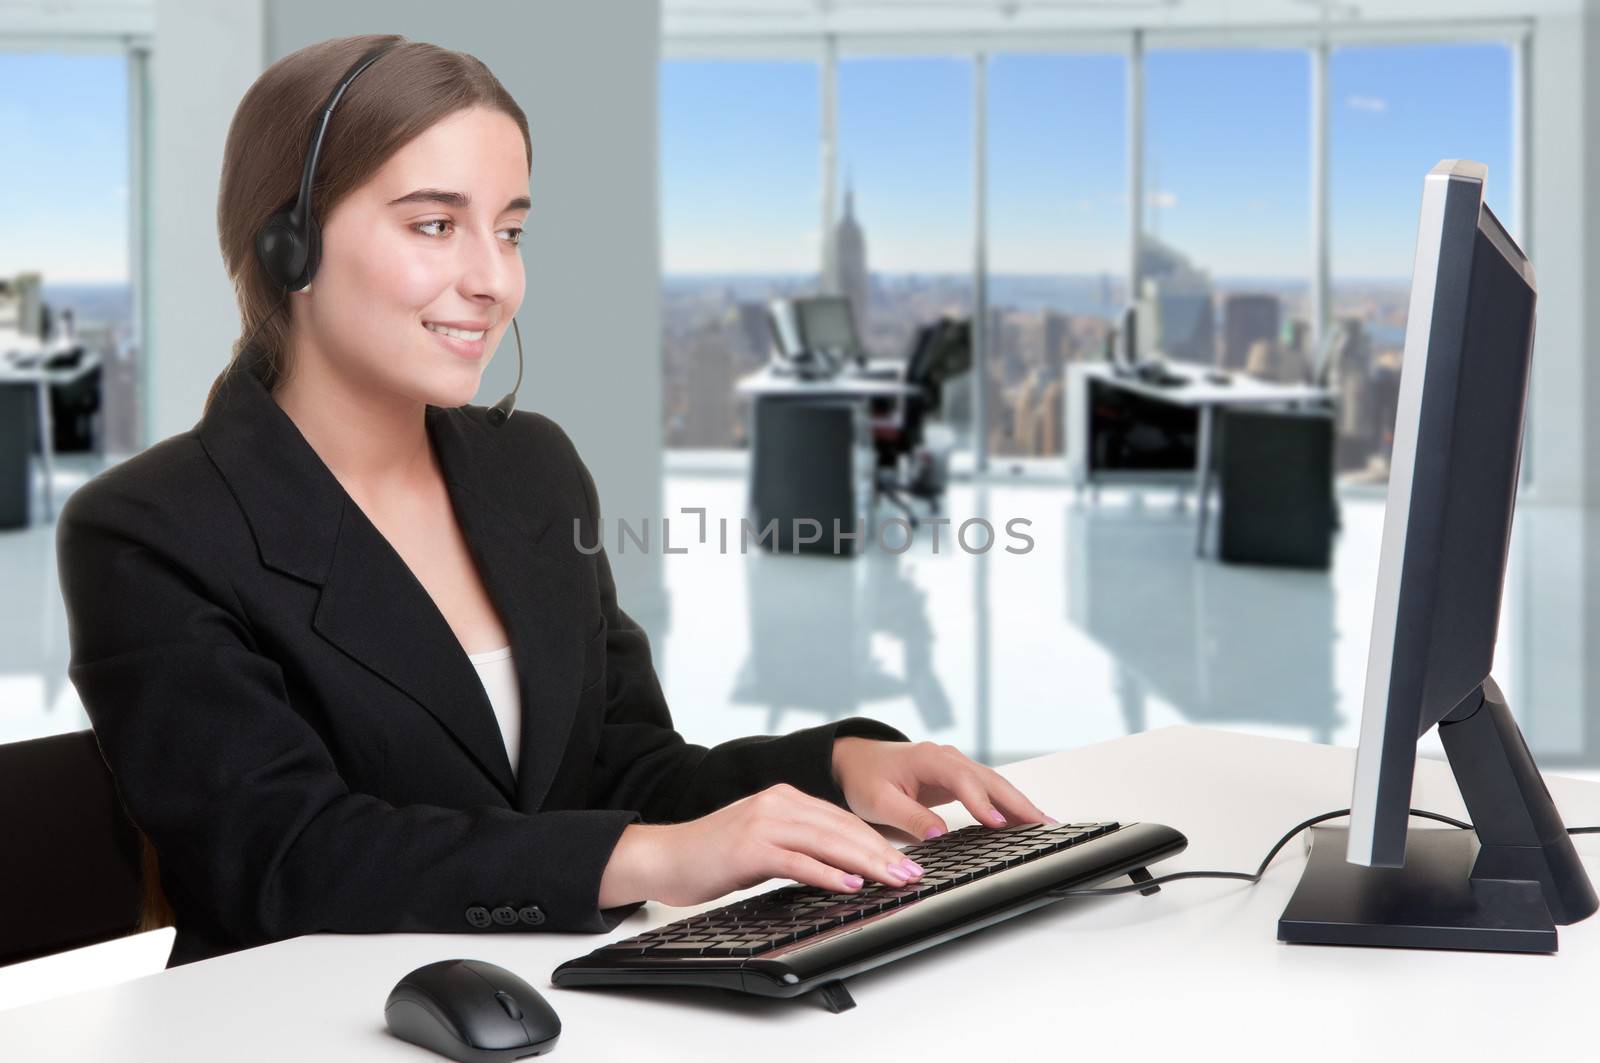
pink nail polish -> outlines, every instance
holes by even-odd
[[[901,861],[901,865],[906,871],[908,876],[919,876],[925,873],[923,867],[908,858]]]
[[[844,877],[843,881],[845,886],[850,889],[856,889],[862,887],[864,880],[861,876],[852,874]]]
[[[1050,816],[1046,816],[1045,821],[1048,825],[1055,826],[1059,826],[1061,822]]]
[[[996,826],[1003,826],[1005,823],[1005,816],[996,809],[990,809],[986,815]]]
[[[944,832],[939,826],[933,826],[928,829],[924,836],[925,841],[941,836]]]

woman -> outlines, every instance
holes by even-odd
[[[307,932],[609,930],[646,899],[687,906],[778,876],[849,893],[871,880],[901,884],[921,874],[865,820],[930,838],[945,826],[926,806],[958,798],[983,823],[1047,819],[999,775],[945,746],[910,742],[896,730],[863,718],[701,748],[674,732],[642,629],[620,608],[606,556],[577,548],[599,541],[596,487],[566,434],[545,416],[519,411],[498,427],[470,399],[525,294],[518,243],[527,211],[532,152],[525,115],[474,57],[391,36],[324,41],[275,62],[244,95],[227,137],[218,209],[223,258],[238,293],[244,333],[196,425],[106,472],[75,492],[61,515],[57,548],[72,640],[71,674],[130,815],[153,845],[178,932],[169,966]],[[312,213],[322,233],[311,285],[276,283],[255,237],[296,195],[313,127],[333,89],[378,50],[338,100],[317,160]]]

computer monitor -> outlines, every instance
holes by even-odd
[[[850,301],[844,296],[816,296],[795,301],[800,340],[807,349],[827,352],[839,357],[862,361],[863,357]]]
[[[1424,181],[1351,808],[1349,831],[1318,829],[1304,879],[1280,922],[1280,938],[1291,941],[1554,952],[1556,924],[1569,924],[1596,911],[1596,895],[1502,694],[1490,677],[1515,497],[1534,327],[1535,281],[1530,263],[1484,202],[1485,166],[1446,159]],[[1417,740],[1436,725],[1475,830],[1408,827]]]
[[[769,301],[768,308],[768,317],[775,346],[779,355],[785,358],[793,358],[802,351],[803,347],[795,320],[794,306],[790,299],[776,298]]]

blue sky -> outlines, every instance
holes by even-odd
[[[1152,51],[1146,60],[1146,225],[1219,277],[1304,278],[1310,256],[1309,58],[1299,50]],[[667,271],[781,271],[815,269],[821,220],[818,70],[807,62],[668,61],[661,72],[663,253]],[[1471,157],[1489,165],[1489,204],[1511,225],[1511,56],[1501,44],[1336,49],[1330,72],[1330,217],[1335,278],[1409,277],[1422,177],[1441,157]],[[990,265],[1004,272],[1121,272],[1126,255],[1127,151],[1125,61],[1114,55],[1000,55],[991,59],[989,77]],[[971,64],[961,59],[915,57],[840,61],[838,173],[853,180],[872,267],[895,271],[957,271],[971,268],[973,228]]]
[[[1146,224],[1218,276],[1304,277],[1309,253],[1309,78],[1306,53],[1292,50],[1154,51],[1147,56]],[[816,268],[821,226],[818,68],[811,62],[667,61],[661,72],[661,174],[664,259],[668,271],[802,271]],[[1469,157],[1488,163],[1490,204],[1511,225],[1511,56],[1501,44],[1341,48],[1331,68],[1331,218],[1335,277],[1404,277],[1409,274],[1422,174],[1441,157]],[[1125,262],[1127,201],[1126,70],[1120,55],[995,55],[989,68],[989,220],[991,268],[1006,272],[1120,273]],[[33,267],[53,283],[126,278],[126,69],[121,56],[0,53],[0,137],[10,163],[0,171],[0,193],[15,209],[0,248],[0,276]],[[963,271],[972,266],[972,64],[950,56],[843,60],[839,76],[839,173],[852,179],[873,267],[895,271]]]
[[[25,269],[42,271],[46,283],[127,280],[128,148],[126,62],[121,55],[62,55],[46,53],[0,53],[0,144],[4,145],[5,166],[0,166],[0,202],[8,203],[5,238],[0,240],[0,275],[8,276]],[[213,225],[209,209],[202,220]]]

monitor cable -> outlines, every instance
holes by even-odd
[[[1349,815],[1352,809],[1346,808],[1309,818],[1293,827],[1277,841],[1253,873],[1237,871],[1182,871],[1154,877],[1143,877],[1139,880],[1121,886],[1051,890],[1048,895],[1056,898],[1094,896],[1111,896],[1137,892],[1147,895],[1154,894],[1159,886],[1172,882],[1189,879],[1227,879],[1244,881],[1253,885],[1258,883],[1275,857],[1297,835],[1318,824]],[[1409,816],[1437,821],[1459,829],[1472,830],[1472,824],[1442,814],[1410,808]],[[1600,833],[1600,825],[1568,828],[1567,833],[1571,835]]]

